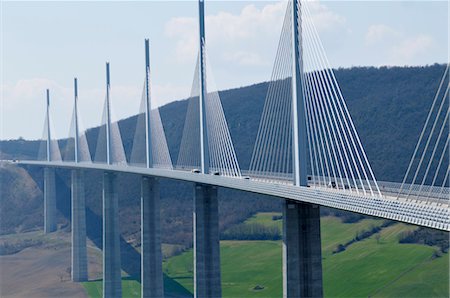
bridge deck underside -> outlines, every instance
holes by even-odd
[[[266,195],[324,206],[358,213],[417,225],[446,231],[450,231],[450,213],[448,200],[426,201],[416,197],[412,199],[398,198],[392,192],[386,192],[382,197],[358,194],[326,187],[300,187],[282,183],[271,183],[267,181],[227,177],[194,173],[184,171],[137,167],[122,165],[113,165],[90,163],[58,162],[30,161],[19,161],[18,164],[72,169],[98,170],[120,172],[178,180],[222,187]]]

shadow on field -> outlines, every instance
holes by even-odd
[[[121,267],[130,277],[123,278],[123,280],[135,280],[140,282],[140,253],[121,236],[120,238],[121,260]],[[58,171],[58,175],[56,177],[57,209],[71,222],[71,196],[70,185],[65,184],[70,180],[69,176],[70,172]],[[102,217],[93,212],[89,207],[86,207],[86,216],[87,236],[98,248],[103,249],[102,234],[103,225],[102,224]],[[192,297],[193,295],[184,287],[176,281],[164,274],[164,279],[165,297]],[[100,280],[92,280],[87,283],[102,281]]]
[[[167,298],[189,298],[194,296],[189,291],[176,281],[164,274],[164,296]],[[101,297],[102,293],[102,279],[98,279],[92,280],[83,283],[90,294],[91,298]],[[134,281],[137,283],[132,283],[128,285],[123,285],[122,289],[124,292],[125,288],[132,289],[131,292],[135,294],[139,295],[140,291],[140,285],[139,280],[132,277],[122,277],[122,283],[129,281]]]

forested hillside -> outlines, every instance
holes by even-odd
[[[378,180],[401,181],[445,67],[443,64],[421,67],[384,67],[380,68],[364,67],[336,70],[336,75],[356,127]],[[29,167],[26,171],[4,166],[0,168],[0,234],[33,229],[42,225],[42,183],[42,170]],[[223,106],[242,170],[248,168],[263,106],[268,83],[262,83],[254,85],[220,92]],[[162,221],[164,242],[189,246],[191,242],[192,190],[190,184],[170,181],[162,181]],[[220,190],[220,222],[222,230],[231,225],[243,220],[253,213],[263,211],[275,211],[279,209],[279,201],[267,198],[262,200],[254,195],[227,190]],[[133,175],[120,175],[120,218],[124,246],[127,242],[138,244],[139,234],[139,180]],[[182,133],[187,105],[186,99],[163,106],[160,110],[172,160],[176,161]],[[88,173],[86,186],[88,215],[89,235],[100,247],[101,215],[101,186],[100,173]],[[35,159],[39,146],[37,141],[12,140],[0,142],[0,158]],[[58,169],[58,207],[62,220],[70,217],[70,209],[69,172]],[[119,122],[126,152],[129,157],[131,149],[136,117],[132,117]],[[98,128],[88,130],[88,144],[94,153]]]

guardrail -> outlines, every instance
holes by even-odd
[[[139,175],[159,177],[234,189],[249,192],[272,196],[284,199],[310,203],[363,214],[444,230],[450,232],[450,211],[447,205],[418,201],[401,199],[397,200],[393,197],[363,195],[328,187],[301,187],[295,186],[285,180],[280,183],[268,183],[257,178],[246,179],[246,177],[229,177],[214,175],[208,175],[186,171],[138,167],[126,165],[111,165],[94,163],[26,161],[19,161],[18,164],[71,169],[96,170],[130,173]]]

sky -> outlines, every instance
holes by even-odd
[[[68,137],[73,103],[73,78],[77,76],[79,84],[79,110],[83,128],[100,125],[105,92],[105,61],[111,62],[111,98],[116,121],[138,113],[145,73],[144,58],[144,38],[150,38],[152,105],[157,106],[189,97],[198,47],[197,1],[73,1],[28,2],[20,1],[1,1],[1,68],[0,139],[38,139],[42,137],[45,112],[45,89],[50,88],[52,121],[56,138]],[[423,65],[449,62],[449,5],[447,1],[313,1],[309,3],[313,18],[332,67],[414,65]],[[270,80],[272,69],[287,1],[206,1],[206,35],[208,56],[217,89],[222,90]]]

